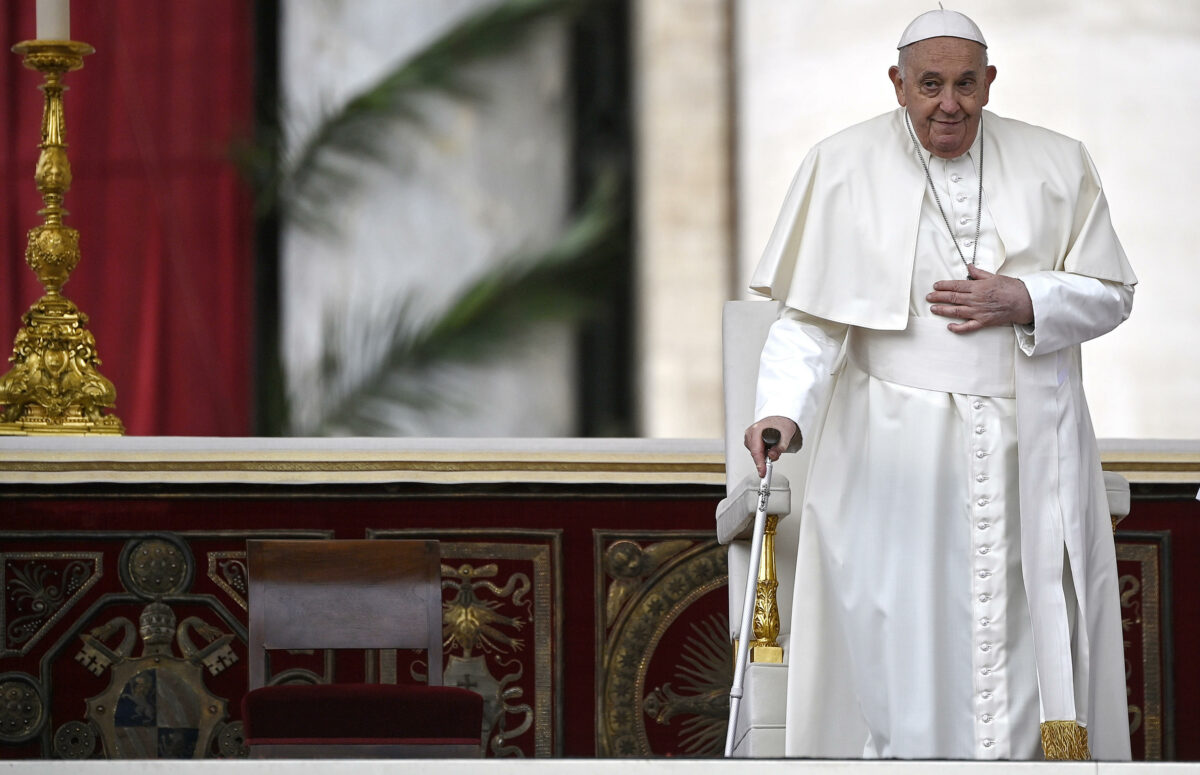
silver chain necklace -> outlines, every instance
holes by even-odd
[[[915,152],[923,168],[936,204],[946,226],[956,250],[968,272],[968,279],[970,279],[970,268],[975,265],[980,234],[981,222],[983,179],[983,162],[984,140],[982,133],[982,116],[977,130],[980,134],[979,163],[978,177],[979,185],[977,200],[976,229],[971,261],[968,262],[959,245],[952,227],[940,200],[921,146],[919,144],[907,110],[905,110],[906,123]]]

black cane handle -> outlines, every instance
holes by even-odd
[[[764,451],[768,450],[780,443],[781,439],[781,434],[779,430],[775,428],[770,427],[763,429],[761,436],[764,446]]]

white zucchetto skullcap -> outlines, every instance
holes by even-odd
[[[987,44],[980,29],[972,20],[962,13],[943,9],[927,11],[914,19],[903,32],[897,47],[899,49],[919,41],[936,37],[955,37],[977,42],[986,48]]]

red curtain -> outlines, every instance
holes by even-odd
[[[89,317],[102,363],[99,371],[117,386],[117,413],[131,435],[247,435],[251,424],[252,222],[250,198],[228,158],[231,141],[249,133],[252,107],[252,25],[250,0],[76,0],[71,6],[71,38],[94,45],[96,53],[85,58],[83,69],[66,75],[66,132],[74,183],[66,196],[67,224],[79,230],[82,259],[63,292]],[[0,51],[0,77],[4,86],[5,116],[0,125],[0,163],[4,194],[0,240],[0,350],[8,354],[22,315],[43,291],[24,261],[26,230],[42,222],[36,212],[43,205],[33,183],[42,108],[41,75],[23,67],[18,55]],[[8,0],[0,13],[3,47],[35,37],[35,0]]]

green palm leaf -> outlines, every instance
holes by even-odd
[[[322,216],[325,206],[355,185],[357,176],[347,162],[383,159],[396,137],[383,131],[405,126],[417,130],[423,125],[419,100],[435,93],[462,98],[478,97],[466,74],[467,66],[515,49],[540,20],[572,15],[598,0],[509,0],[477,10],[409,59],[404,60],[329,114],[292,150],[281,154],[284,144],[278,133],[271,133],[253,145],[238,150],[240,162],[256,189],[257,206],[260,212],[280,211],[284,218],[300,225],[329,225]]]
[[[594,311],[614,281],[611,258],[626,214],[618,197],[619,185],[615,175],[601,176],[590,198],[549,251],[503,260],[468,286],[434,321],[413,323],[415,304],[399,303],[386,320],[327,320],[317,394],[317,420],[287,430],[294,433],[375,435],[396,431],[396,410],[430,411],[460,408],[452,392],[430,388],[447,364],[472,364],[506,352],[531,328],[546,321],[577,321]],[[398,132],[424,132],[423,101],[434,94],[463,100],[485,98],[472,87],[469,66],[516,49],[540,21],[571,15],[605,0],[504,0],[471,14],[412,57],[400,63],[328,115],[290,151],[285,152],[281,132],[268,130],[256,144],[241,149],[240,162],[255,189],[258,212],[277,214],[282,222],[305,228],[331,227],[330,205],[359,185],[365,162],[394,159]]]
[[[508,353],[521,334],[542,321],[577,322],[592,314],[615,279],[608,260],[618,248],[614,241],[625,214],[618,198],[619,184],[614,174],[603,176],[594,193],[554,246],[542,253],[501,262],[468,286],[439,317],[414,329],[408,322],[408,304],[400,304],[381,357],[373,361],[367,354],[352,351],[329,357],[324,366],[322,399],[316,431],[374,435],[385,421],[386,407],[393,402],[420,409],[465,408],[454,404],[454,399],[428,387],[429,371],[448,364],[469,364]],[[330,345],[325,352],[339,354],[340,350]],[[355,375],[356,364],[368,366]]]

